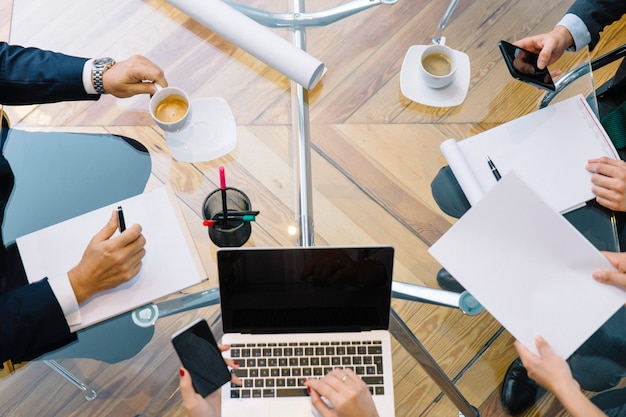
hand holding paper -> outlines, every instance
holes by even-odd
[[[585,168],[589,159],[604,156],[618,160],[619,156],[613,144],[584,98],[578,95],[458,142],[454,139],[447,140],[439,146],[470,204],[475,205],[497,182],[485,158],[490,157],[502,176],[513,170],[543,199],[557,211],[565,213],[581,206],[596,197],[592,190],[591,175]]]
[[[445,234],[428,250],[511,334],[536,354],[534,337],[541,334],[560,357],[567,358],[616,311],[626,302],[626,292],[618,288],[598,283],[591,277],[596,270],[616,270],[605,257],[561,215],[553,209],[519,178],[516,172],[509,172]]]

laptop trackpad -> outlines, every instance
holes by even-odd
[[[311,402],[309,398],[297,398],[292,399],[288,398],[281,398],[283,399],[271,400],[270,403],[270,417],[309,417],[313,416],[312,407]]]

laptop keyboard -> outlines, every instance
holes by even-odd
[[[303,383],[305,379],[320,378],[336,368],[350,368],[366,383],[372,395],[384,395],[382,345],[380,341],[370,341],[316,342],[267,343],[231,344],[230,357],[241,365],[235,372],[243,382],[241,387],[231,384],[231,398],[255,398],[308,396],[307,390]]]

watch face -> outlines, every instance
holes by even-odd
[[[103,67],[112,66],[115,62],[112,58],[108,57],[103,57],[105,58],[98,58],[94,60],[94,66],[101,67]]]

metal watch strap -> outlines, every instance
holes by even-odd
[[[93,61],[92,74],[92,80],[94,88],[98,94],[105,94],[103,83],[103,76],[104,72],[115,64],[115,60],[109,57],[103,58],[98,58]]]

